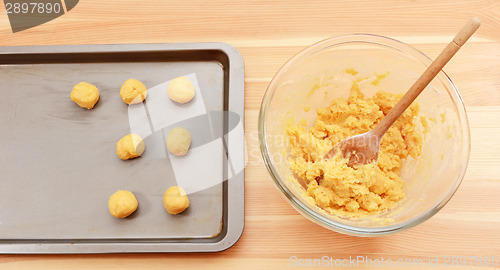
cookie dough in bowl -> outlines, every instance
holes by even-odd
[[[340,155],[327,160],[323,157],[335,144],[348,137],[373,129],[433,61],[414,48],[395,40],[379,36],[361,34],[331,38],[310,46],[287,62],[273,78],[263,99],[258,122],[260,146],[264,162],[274,183],[285,199],[299,212],[314,222],[332,230],[350,235],[373,236],[394,233],[415,226],[436,214],[449,200],[458,188],[467,167],[470,148],[469,126],[462,101],[455,86],[444,72],[440,72],[409,109],[395,123],[383,137],[379,156],[376,162],[351,168]]]
[[[408,157],[416,158],[421,154],[422,136],[415,128],[419,107],[417,103],[412,104],[384,136],[381,143],[378,161],[364,165],[359,165],[354,168],[347,166],[347,159],[342,158],[340,153],[329,159],[324,158],[325,154],[335,145],[346,138],[369,131],[375,127],[396,103],[399,98],[395,95],[381,91],[377,92],[372,98],[366,98],[355,80],[352,85],[350,96],[346,99],[334,99],[329,107],[322,107],[317,109],[317,119],[311,128],[307,128],[302,125],[290,125],[287,129],[290,145],[290,149],[293,156],[290,160],[290,166],[293,172],[306,183],[308,195],[314,200],[316,205],[329,212],[341,217],[360,217],[377,214],[390,208],[405,196],[403,190],[403,182],[399,174],[404,160]]]

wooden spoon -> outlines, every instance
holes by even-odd
[[[374,129],[368,132],[354,136],[342,141],[336,145],[326,154],[325,158],[327,159],[333,156],[337,151],[341,151],[343,157],[349,159],[348,166],[352,167],[355,165],[367,164],[377,160],[380,144],[383,136],[394,122],[396,121],[445,65],[480,26],[480,19],[474,16],[460,31],[455,37],[432,63],[417,80],[408,91],[381,121]]]

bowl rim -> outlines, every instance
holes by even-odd
[[[261,155],[264,163],[276,187],[282,195],[297,211],[310,220],[317,224],[334,231],[350,235],[361,236],[378,236],[395,233],[415,226],[427,220],[441,210],[449,201],[458,189],[465,175],[469,160],[470,154],[470,128],[463,100],[456,86],[442,69],[436,77],[440,76],[444,79],[443,84],[450,85],[446,89],[456,108],[460,121],[460,125],[463,137],[462,144],[462,152],[458,157],[462,159],[460,165],[459,170],[453,185],[440,201],[436,202],[431,208],[419,215],[400,223],[388,226],[366,227],[356,226],[344,224],[324,217],[311,209],[298,200],[288,188],[273,165],[273,161],[269,156],[269,151],[267,146],[266,129],[266,119],[268,107],[274,95],[274,91],[277,78],[281,77],[288,67],[305,58],[327,47],[347,43],[357,42],[388,46],[401,51],[406,54],[414,55],[424,66],[429,66],[432,61],[429,57],[419,50],[405,43],[392,38],[379,35],[359,33],[344,35],[332,37],[322,40],[304,48],[282,65],[269,84],[263,97],[260,108],[258,122],[258,132]]]

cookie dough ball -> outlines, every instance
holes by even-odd
[[[181,103],[186,103],[193,99],[195,95],[195,90],[194,86],[188,78],[184,77],[177,77],[170,82],[167,88],[167,90],[169,98],[176,102]]]
[[[131,191],[119,190],[110,196],[108,203],[109,210],[112,215],[118,218],[124,218],[132,214],[138,207],[138,203],[136,198]]]
[[[70,95],[71,100],[78,104],[80,107],[88,109],[92,109],[99,99],[99,92],[97,87],[89,83],[85,82],[81,82],[76,85],[73,88]]]
[[[182,212],[189,207],[189,200],[187,195],[183,188],[177,186],[173,186],[169,188],[168,188],[164,194],[163,197],[163,202],[164,206],[168,213],[175,215],[180,213]]]
[[[120,91],[120,95],[125,103],[130,104],[134,104],[143,102],[147,95],[147,90],[144,84],[141,82],[137,80],[133,79],[128,79],[130,80],[125,81],[121,87]]]
[[[180,127],[176,127],[171,130],[167,136],[166,143],[166,145],[170,152],[171,152],[175,155],[180,156],[184,156],[188,151],[190,147],[191,143],[191,136],[188,130],[185,129]]]
[[[130,159],[141,156],[143,153],[145,149],[145,144],[141,137],[139,135],[135,134],[128,134],[118,141],[116,145],[116,150],[118,157],[124,160]]]

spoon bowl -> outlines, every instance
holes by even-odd
[[[381,137],[378,136],[371,131],[365,133],[356,135],[342,141],[336,145],[327,153],[326,158],[329,159],[337,153],[341,153],[344,158],[348,159],[348,166],[353,167],[360,164],[366,164],[377,161],[381,141]]]

